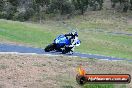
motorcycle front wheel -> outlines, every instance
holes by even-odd
[[[65,54],[71,51],[72,47],[66,47],[62,50],[62,54]]]

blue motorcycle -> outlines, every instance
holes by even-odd
[[[76,40],[78,41],[72,46],[71,47],[71,43],[69,39],[67,39],[69,38],[64,35],[59,35],[59,36],[55,38],[52,44],[50,44],[47,46],[46,47],[44,50],[45,50],[45,52],[55,51],[62,52],[64,54],[71,52],[73,52],[73,48],[76,46],[79,46],[80,44],[80,40]]]

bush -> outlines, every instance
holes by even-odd
[[[130,10],[132,10],[132,0],[130,0]]]
[[[123,5],[123,12],[127,12],[129,7],[129,3],[128,2],[124,2]]]
[[[74,5],[69,1],[63,0],[56,0],[52,1],[52,2],[49,6],[46,12],[49,13],[54,13],[57,14],[55,13],[65,14],[69,14],[73,12],[75,8],[74,9]]]
[[[13,20],[25,21],[29,19],[31,18],[29,17],[32,17],[34,13],[34,12],[33,8],[28,8],[24,11],[22,11],[15,13],[15,14],[13,18]]]
[[[3,18],[8,19],[12,19],[14,14],[15,14],[16,10],[16,7],[12,5],[9,3],[8,3],[3,7],[3,11],[2,14],[1,14]]]
[[[3,0],[0,0],[0,11],[2,11],[3,7]]]

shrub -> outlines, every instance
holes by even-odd
[[[65,14],[69,14],[73,12],[74,10],[74,6],[70,1],[62,0],[53,0],[51,4],[49,6],[46,12],[49,13],[56,13]]]
[[[25,21],[29,19],[31,18],[29,17],[32,17],[34,13],[34,12],[33,8],[26,8],[26,9],[15,13],[15,16],[14,14],[13,20]]]
[[[2,17],[8,19],[12,19],[14,14],[16,11],[16,7],[14,6],[9,3],[7,3],[3,8]]]

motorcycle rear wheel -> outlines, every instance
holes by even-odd
[[[53,43],[51,44],[50,44],[47,46],[46,47],[44,50],[46,51],[44,52],[49,52],[54,50],[55,49],[55,45]]]

